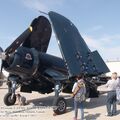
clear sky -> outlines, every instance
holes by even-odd
[[[0,0],[0,46],[1,46],[5,49],[9,44],[26,29],[34,18],[42,14],[37,11],[40,10],[46,12],[51,11],[51,10],[59,13],[67,17],[68,18],[75,24],[83,38],[84,38],[91,50],[95,50],[97,49],[105,61],[106,60],[113,60],[120,59],[120,0]],[[51,41],[49,46],[48,53],[53,54],[60,56],[60,54],[58,46],[55,39],[54,35],[52,35]]]

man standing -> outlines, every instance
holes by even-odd
[[[107,104],[106,102],[107,112],[107,116],[117,115],[116,114],[117,110],[116,105],[116,89],[119,85],[119,83],[117,79],[117,73],[115,72],[113,73],[112,74],[111,80],[108,81],[105,86],[106,86],[108,90],[107,97],[107,102],[106,100]]]
[[[117,103],[120,104],[120,78],[117,78],[118,84],[119,84],[117,88],[116,89],[116,93]]]
[[[76,78],[77,82],[75,82],[75,83],[72,90],[73,93],[72,96],[74,99],[74,105],[75,115],[73,120],[77,120],[78,112],[78,106],[80,109],[81,115],[81,119],[79,120],[83,120],[84,118],[84,103],[86,90],[84,81],[82,77],[83,76],[77,76]]]

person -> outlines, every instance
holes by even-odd
[[[80,119],[81,117],[81,120],[85,119],[84,118],[84,108],[85,94],[86,92],[85,83],[82,76],[77,76],[76,78],[77,82],[74,83],[72,91],[72,96],[74,99],[74,110],[75,114],[73,120],[77,120],[78,112],[78,106],[79,106],[81,114]]]
[[[117,78],[118,83],[118,87],[116,89],[116,95],[117,103],[120,104],[120,78]]]
[[[23,106],[27,104],[26,98],[25,97],[20,95],[21,94],[17,94],[16,96],[18,100],[18,104],[21,106]]]
[[[107,96],[106,105],[107,109],[107,113],[106,116],[111,116],[116,115],[117,111],[116,104],[116,89],[118,88],[119,84],[117,76],[117,74],[115,71],[113,74],[112,72],[111,80],[108,80],[108,81],[105,86],[106,86],[108,90],[106,91],[108,91]]]

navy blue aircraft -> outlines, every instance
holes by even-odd
[[[101,57],[97,51],[91,52],[87,45],[81,36],[78,30],[72,22],[63,16],[57,13],[51,11],[48,13],[49,19],[44,16],[40,16],[34,19],[31,24],[29,28],[24,31],[4,52],[1,48],[0,57],[2,59],[2,63],[1,72],[3,68],[10,73],[7,82],[8,88],[8,92],[4,98],[4,102],[7,106],[14,105],[16,101],[16,90],[19,86],[21,92],[25,92],[32,93],[32,91],[36,91],[43,94],[48,93],[55,92],[55,95],[53,105],[56,106],[54,110],[55,113],[60,114],[65,113],[67,105],[65,99],[59,96],[59,92],[70,93],[73,85],[75,81],[75,77],[80,75],[84,75],[87,91],[86,97],[98,97],[99,92],[97,90],[97,86],[91,81],[93,77],[96,77],[102,74],[109,72],[108,68]],[[57,40],[62,56],[62,58],[57,57],[46,53],[51,37],[52,29],[54,30]]]

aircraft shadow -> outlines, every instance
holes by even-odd
[[[29,103],[32,103],[37,106],[44,106],[42,105],[46,106],[44,105],[50,106],[54,105],[52,104],[54,99],[54,96],[49,96],[47,97],[43,97],[41,98],[28,100]],[[66,96],[61,96],[64,97],[66,99],[68,107],[69,106],[72,106],[70,105],[72,102],[72,97],[71,99],[69,95]]]
[[[46,108],[48,107],[52,108],[53,106],[53,104],[54,96],[50,95],[52,96],[43,97],[41,98],[28,100],[28,102],[33,104],[34,105],[30,107],[29,110],[32,109],[36,108],[33,106],[41,106],[39,107],[44,106],[46,106]],[[85,108],[88,109],[95,108],[101,106],[105,106],[106,102],[105,103],[106,97],[105,95],[102,95],[98,98],[94,98],[90,99],[90,100],[89,102],[85,102]],[[74,108],[73,103],[73,98],[70,97],[70,95],[63,95],[62,98],[63,96],[66,100],[67,104],[67,109],[66,113],[73,111]],[[102,113],[89,114],[88,112],[84,112],[88,114],[86,116],[85,114],[85,119],[88,120],[96,120],[101,114]],[[18,110],[20,111],[16,111],[13,113],[17,113],[25,111],[27,110]],[[120,110],[118,110],[117,113],[117,115],[120,114]]]
[[[35,99],[28,100],[28,103],[31,103],[35,106],[44,106],[53,107],[53,104],[54,96],[49,96],[47,97],[46,97]],[[67,107],[67,111],[65,112],[69,112],[73,110],[73,101],[71,97],[69,96],[71,95],[67,95],[65,96],[61,96],[64,97],[66,99]]]
[[[86,101],[85,104],[85,108],[88,109],[95,108],[101,106],[105,106],[106,104],[106,95],[102,95],[98,98],[91,98],[89,102]],[[49,97],[45,97],[36,99],[32,99],[27,102],[34,104],[36,106],[47,106],[52,107],[53,105],[54,96],[47,96]],[[73,98],[70,97],[70,95],[63,95],[65,96],[61,96],[64,97],[66,99],[67,105],[67,110],[68,112],[72,111],[74,107],[72,106],[74,106],[73,103]]]
[[[89,114],[83,118],[85,118],[85,120],[96,120],[100,115],[100,113],[95,113],[97,114]]]
[[[89,102],[85,102],[85,108],[89,109],[94,108],[101,106],[105,106],[106,104],[106,95],[101,95],[97,98],[91,98]]]

